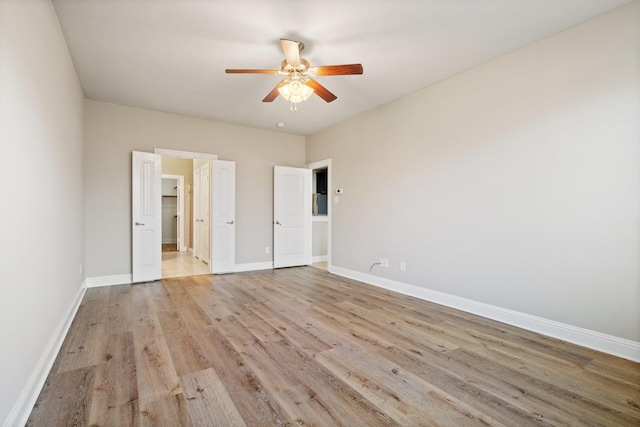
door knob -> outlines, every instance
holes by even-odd
[[[233,225],[234,223],[233,219],[232,221],[228,221],[227,224],[229,224]]]
[[[275,224],[278,225],[282,225],[279,221],[275,221]]]
[[[145,224],[143,223],[135,222],[135,225],[138,226],[144,226]]]

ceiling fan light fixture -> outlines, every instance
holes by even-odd
[[[304,84],[306,79],[297,74],[296,74],[284,81],[285,83],[278,88],[278,91],[282,97],[293,104],[297,104],[306,100],[313,94],[314,90],[310,87]]]
[[[262,102],[272,102],[280,96],[291,103],[291,111],[297,111],[296,104],[308,99],[312,94],[316,94],[327,103],[333,102],[337,97],[312,77],[317,76],[334,76],[364,74],[362,64],[348,64],[310,67],[309,61],[299,56],[304,46],[301,42],[285,39],[279,39],[285,58],[282,62],[279,70],[253,69],[226,69],[225,73],[268,74],[276,74],[288,76],[280,82],[266,95]]]

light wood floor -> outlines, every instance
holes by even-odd
[[[162,251],[162,278],[171,278],[209,274],[210,274],[210,269],[209,265],[195,257],[191,252],[185,251]]]
[[[636,426],[640,424],[640,365],[472,315],[335,276],[313,267],[306,267],[224,275],[169,279],[159,282],[88,289],[76,317],[29,420],[28,426],[94,425],[223,426],[317,425],[322,426],[436,425],[453,426],[482,425],[531,426],[563,425]]]
[[[311,266],[322,270],[328,271],[328,262],[326,261],[322,261],[324,262],[319,262],[311,264]]]

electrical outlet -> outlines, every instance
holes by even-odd
[[[402,271],[406,271],[406,263],[403,261],[401,261],[400,264],[400,270]]]
[[[388,259],[384,259],[383,261],[383,265],[381,265],[385,268],[388,268],[389,266],[389,261]]]
[[[381,258],[380,257],[379,262],[380,267],[384,267],[384,258]]]
[[[266,246],[268,247],[265,247],[265,254],[269,254],[270,252],[270,247]]]

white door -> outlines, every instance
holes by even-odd
[[[211,219],[210,215],[211,209],[210,186],[211,176],[210,163],[208,162],[200,167],[200,251],[200,258],[203,262],[210,263],[210,230],[211,232],[210,223]]]
[[[311,224],[312,207],[311,202],[311,170],[307,169],[286,167],[274,167],[274,268],[286,267],[310,264]]]
[[[194,168],[193,189],[192,196],[193,194],[193,228],[192,235],[193,241],[192,245],[193,245],[194,256],[199,259],[200,257],[200,172],[199,168]]]
[[[132,156],[132,281],[136,283],[161,279],[162,271],[161,247],[162,237],[161,225],[162,219],[161,196],[161,156],[157,154],[133,151]]]
[[[212,213],[213,217],[212,250],[212,273],[226,273],[235,271],[235,162],[217,160],[213,162],[213,209]]]

